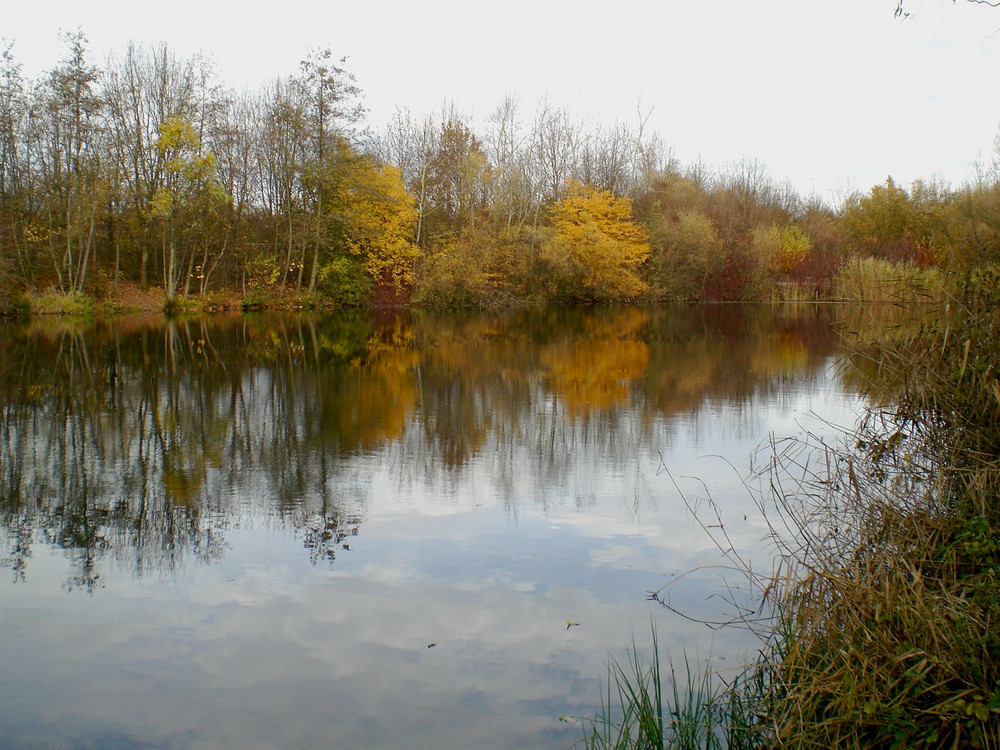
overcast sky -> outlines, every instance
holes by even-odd
[[[388,119],[398,105],[422,117],[450,101],[473,118],[485,119],[508,92],[518,96],[526,121],[539,98],[569,107],[578,120],[638,122],[638,111],[651,112],[649,123],[685,166],[698,159],[715,168],[740,159],[759,159],[777,181],[788,179],[804,197],[814,192],[834,200],[852,188],[864,190],[892,175],[899,183],[938,175],[956,186],[973,174],[975,161],[991,159],[1000,116],[1000,9],[947,0],[908,0],[914,19],[894,20],[895,0],[618,0],[614,2],[515,0],[487,4],[462,0],[246,1],[238,3],[188,0],[142,4],[121,0],[20,0],[0,15],[0,36],[15,43],[13,51],[29,78],[54,65],[61,56],[60,30],[84,29],[96,63],[133,41],[150,44],[166,40],[181,57],[201,51],[213,56],[223,81],[234,88],[252,88],[295,71],[308,48],[330,47],[336,56],[344,56],[364,93],[372,127]]]

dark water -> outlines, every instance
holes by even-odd
[[[648,602],[648,593],[692,569],[671,591],[671,604],[697,619],[724,619],[732,608],[715,594],[725,576],[713,538],[698,523],[723,524],[730,544],[765,569],[770,563],[765,524],[742,481],[753,453],[770,436],[851,426],[860,402],[839,375],[835,309],[724,306],[421,316],[242,317],[179,321],[125,319],[86,327],[50,320],[0,331],[0,746],[126,748],[467,748],[570,747],[599,705],[608,659],[649,640],[651,619],[671,653],[732,670],[755,644],[743,630],[712,630]],[[704,516],[709,495],[720,516]]]

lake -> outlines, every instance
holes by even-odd
[[[609,661],[650,642],[652,625],[675,663],[709,664],[728,677],[753,656],[756,640],[744,629],[706,626],[732,617],[742,583],[719,551],[729,546],[760,569],[772,568],[767,522],[745,481],[772,436],[836,435],[854,425],[863,403],[839,364],[839,308],[722,306],[556,309],[439,315],[398,312],[320,316],[242,315],[176,320],[125,317],[88,325],[56,319],[0,325],[0,744],[5,748],[569,748],[599,708]],[[649,599],[668,583],[664,595],[676,613]]]

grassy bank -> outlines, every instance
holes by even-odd
[[[9,306],[10,311],[25,316],[67,316],[87,318],[97,316],[153,312],[175,315],[209,313],[246,310],[309,310],[338,308],[335,301],[296,290],[277,287],[244,295],[236,291],[217,291],[202,295],[178,296],[168,299],[162,289],[155,287],[144,288],[132,283],[121,283],[116,288],[98,295],[79,293],[63,293],[52,289],[24,291]]]
[[[65,293],[52,289],[29,289],[0,298],[0,314],[15,312],[24,315],[64,315],[84,317],[122,313],[155,312],[186,314],[242,310],[302,310],[335,309],[345,306],[342,301],[275,283],[259,283],[247,289],[221,289],[203,294],[179,295],[168,299],[162,288],[142,287],[132,282],[124,281],[114,285],[107,284],[84,293]],[[790,280],[773,279],[758,285],[750,296],[739,296],[727,301],[884,303],[907,304],[938,303],[960,290],[948,288],[955,282],[937,269],[922,269],[912,263],[887,261],[874,258],[854,257],[845,260],[822,292],[810,285]],[[504,307],[551,302],[542,296],[508,290],[500,294],[484,289],[468,289],[471,277],[467,268],[462,270],[433,295],[418,287],[412,300],[414,306],[434,309],[462,307]],[[380,288],[365,301],[355,300],[346,306],[400,306],[412,302],[406,294],[387,294]],[[660,299],[653,293],[631,302],[651,302]]]
[[[589,747],[1000,748],[1000,316],[1000,272],[988,268],[970,276],[931,324],[915,316],[910,325],[857,327],[848,341],[854,376],[862,380],[873,403],[849,444],[836,448],[809,440],[775,443],[762,477],[761,510],[767,512],[780,563],[774,575],[750,581],[765,593],[755,627],[762,640],[761,658],[735,684],[706,689],[707,682],[687,679],[695,688],[675,700],[661,687],[661,669],[611,670],[622,706],[609,705],[595,727],[614,727],[618,733],[592,733]],[[631,698],[638,695],[640,705],[661,700],[660,708],[646,713],[663,717],[664,732],[652,736],[629,717],[640,715]],[[708,715],[715,724],[694,743],[685,739],[684,726]]]

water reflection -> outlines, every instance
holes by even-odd
[[[6,565],[25,577],[33,543],[54,544],[72,553],[71,586],[100,586],[99,558],[129,562],[138,575],[172,570],[188,557],[208,562],[225,553],[224,530],[245,513],[262,516],[299,529],[312,561],[331,560],[364,519],[365,499],[338,479],[351,457],[399,446],[391,455],[401,480],[461,470],[475,454],[486,452],[496,457],[492,481],[509,489],[516,472],[544,473],[538,485],[556,486],[582,452],[625,456],[652,440],[653,425],[773,389],[783,378],[819,377],[837,342],[830,315],[797,308],[726,308],[551,310],[449,317],[394,315],[375,320],[358,315],[323,318],[266,316],[188,320],[111,321],[90,328],[4,329],[2,373],[3,397],[0,493]],[[519,449],[527,449],[528,467],[511,463]]]
[[[83,327],[56,321],[0,329],[0,561],[11,574],[4,596],[25,604],[0,615],[5,632],[20,632],[35,660],[10,674],[43,674],[60,683],[73,676],[42,662],[53,641],[32,633],[39,617],[81,614],[85,628],[110,628],[96,697],[116,693],[113,682],[138,670],[177,687],[163,709],[175,717],[185,704],[180,676],[162,649],[192,654],[201,668],[186,687],[205,704],[191,714],[209,722],[212,709],[240,722],[206,691],[223,684],[227,707],[242,690],[272,718],[289,711],[315,726],[302,737],[328,739],[350,725],[364,746],[497,746],[564,746],[574,730],[556,723],[557,716],[596,704],[605,651],[629,638],[621,617],[645,610],[644,596],[669,573],[702,565],[712,550],[672,493],[672,477],[702,473],[701,455],[720,454],[735,467],[769,431],[786,432],[808,411],[848,420],[855,402],[834,373],[838,312],[831,309],[729,307],[621,308],[434,315],[242,316],[192,320],[124,319]],[[762,530],[735,497],[738,477],[714,467],[698,485],[728,499],[733,543],[758,551]],[[144,711],[137,727],[119,714],[104,719],[133,738],[145,732],[163,742],[227,741],[219,728],[164,729],[164,719]],[[455,705],[465,729],[434,727],[418,695]],[[354,708],[311,712],[310,686],[319,684]],[[0,723],[24,709],[24,738],[43,721],[39,713],[0,700]],[[49,597],[66,589],[94,592],[102,612]],[[294,709],[275,705],[266,675],[300,698]],[[705,578],[676,593],[703,608]],[[59,690],[32,694],[38,707],[58,705]],[[235,668],[249,653],[260,666],[259,678]],[[237,737],[246,742],[260,721],[246,716]],[[133,654],[135,632],[156,648]],[[522,734],[511,734],[511,719],[528,715]],[[69,747],[83,740],[62,726]],[[12,642],[0,639],[0,656],[12,653]],[[371,716],[375,704],[397,719]],[[586,625],[565,631],[567,617]],[[696,636],[677,628],[677,642]],[[285,733],[274,745],[295,745]],[[220,631],[230,645],[218,652]]]

